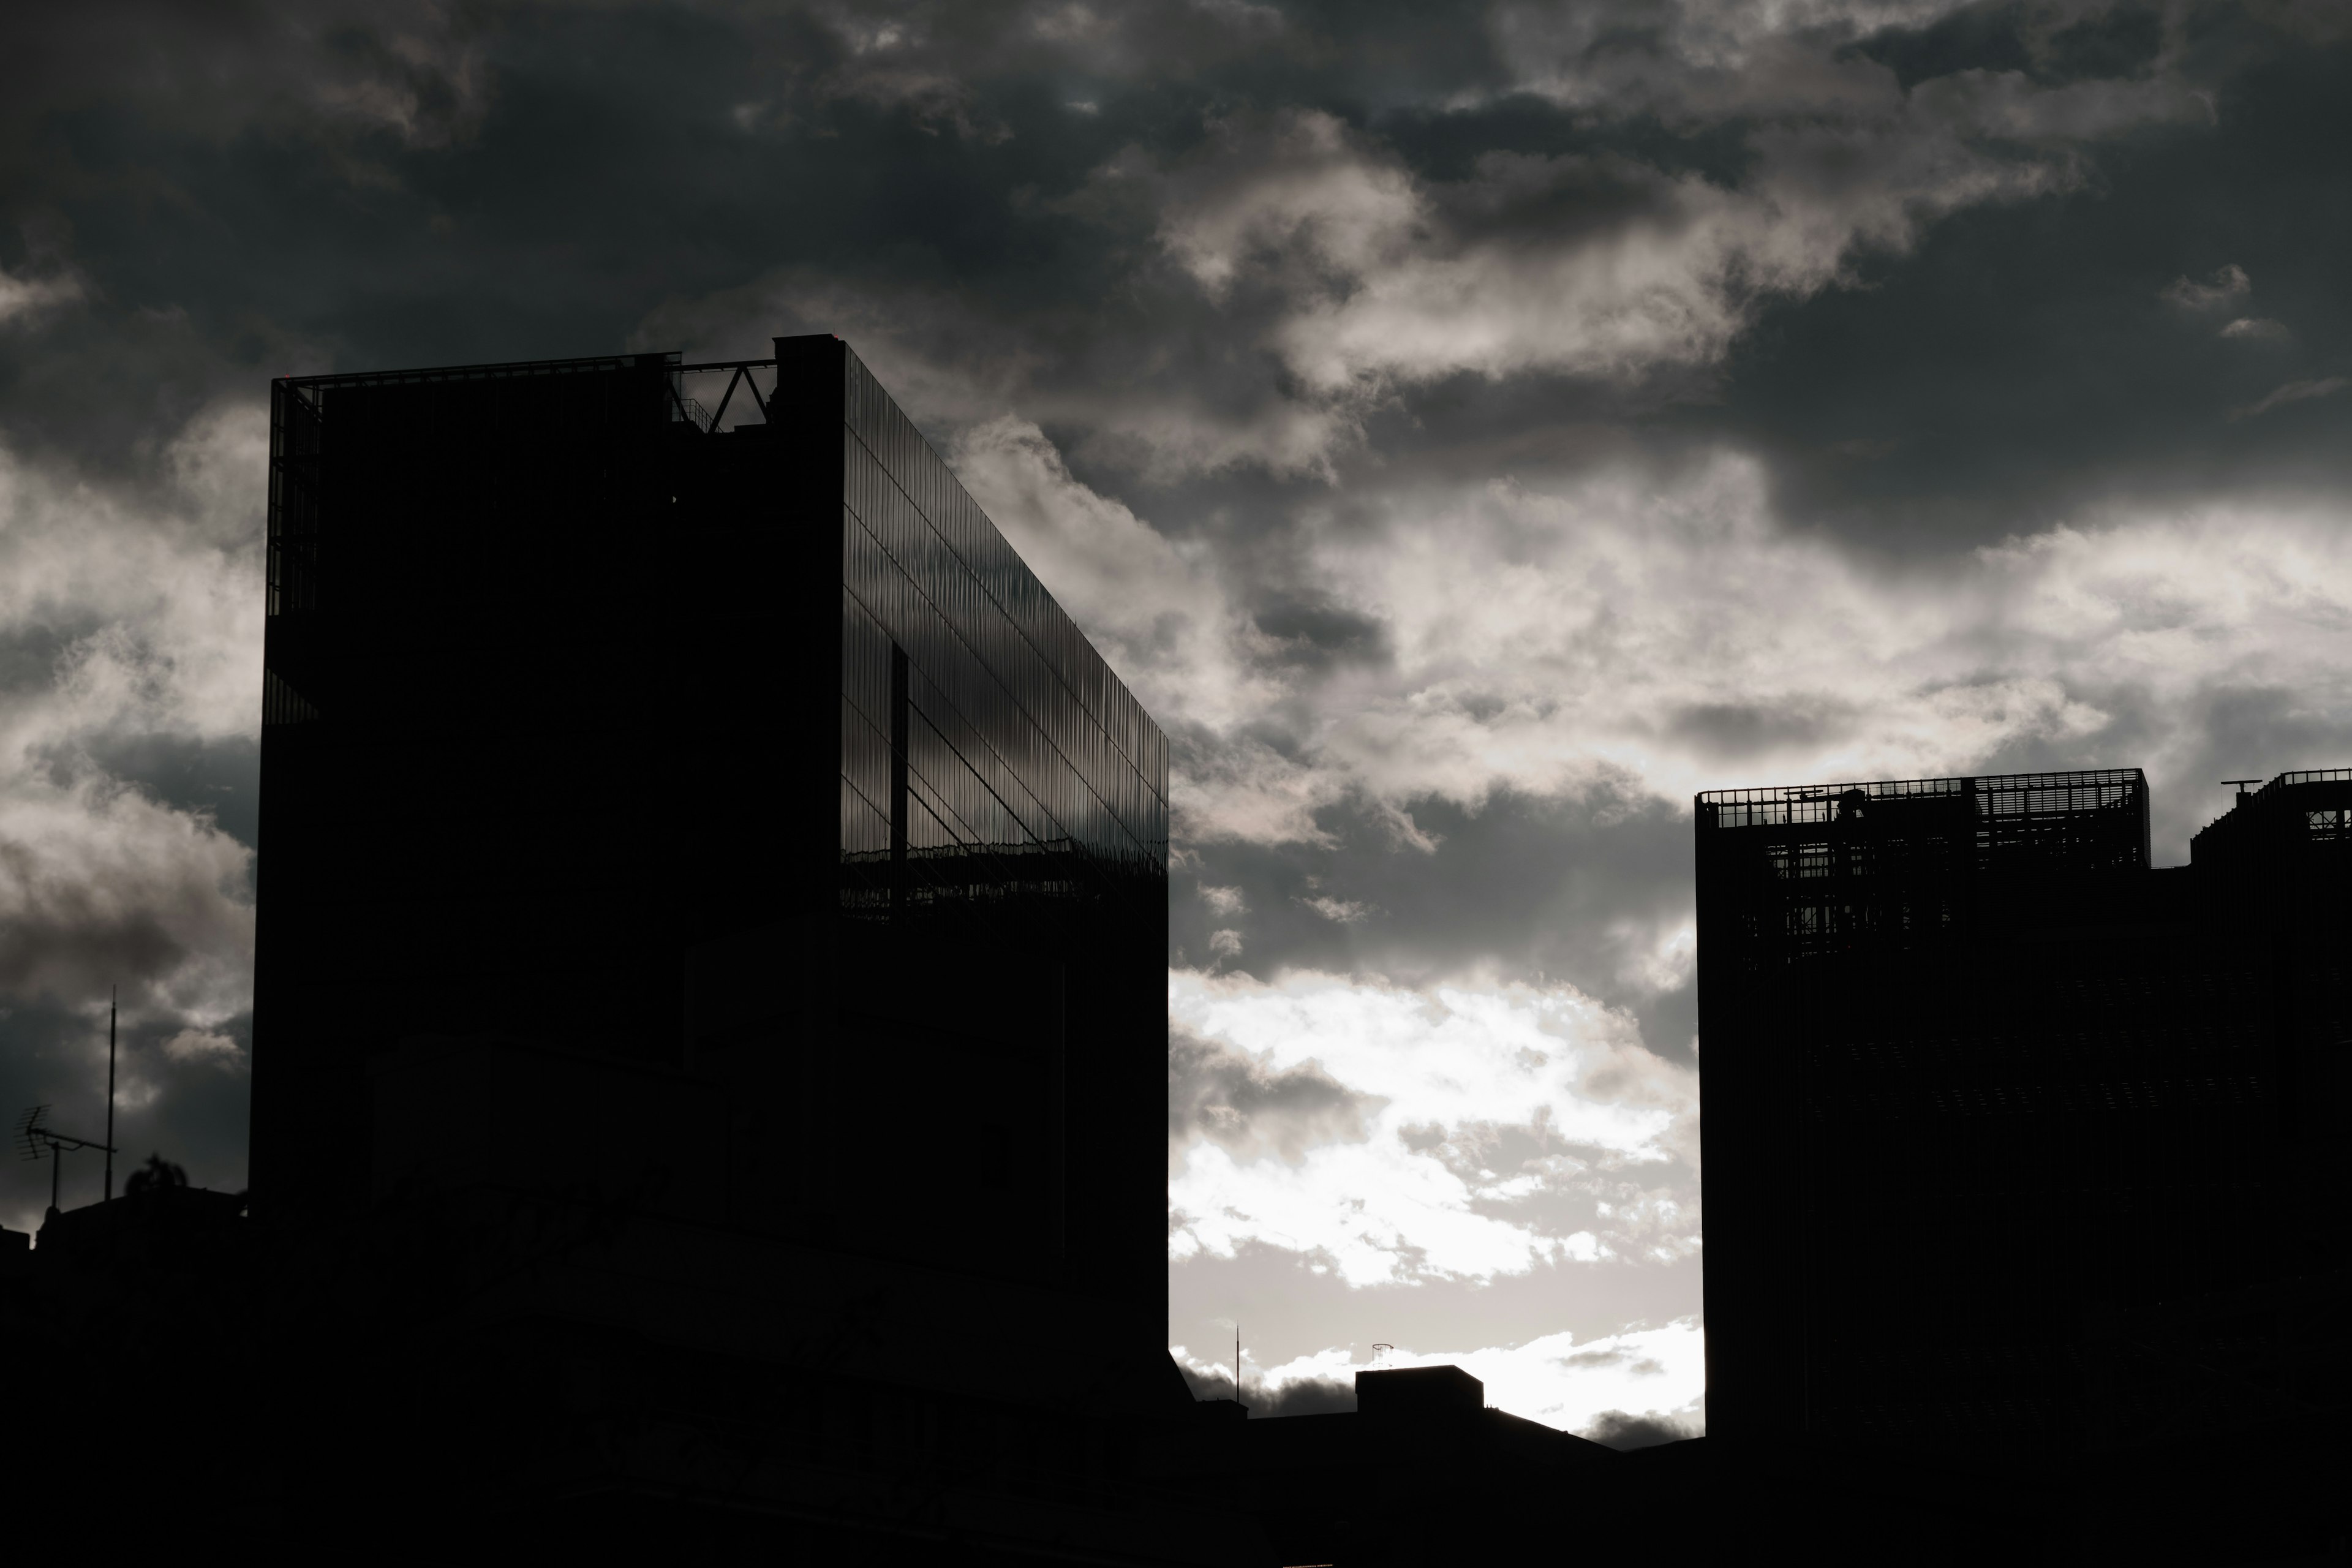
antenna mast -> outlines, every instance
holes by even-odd
[[[111,1171],[113,1128],[116,1094],[116,1030],[118,991],[116,987],[110,986],[109,1078],[105,1143],[107,1147],[102,1202],[111,1202]]]

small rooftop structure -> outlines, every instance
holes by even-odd
[[[1483,1382],[1453,1364],[1420,1367],[1360,1371],[1356,1375],[1355,1384],[1360,1413],[1370,1417],[1426,1417],[1478,1414],[1486,1408]]]

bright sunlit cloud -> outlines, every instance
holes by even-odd
[[[1681,1256],[1695,1245],[1695,1213],[1668,1173],[1677,1161],[1695,1161],[1696,1077],[1643,1049],[1632,1021],[1566,986],[1442,986],[1424,993],[1329,975],[1296,973],[1276,984],[1177,970],[1171,977],[1171,1023],[1282,1074],[1312,1068],[1366,1104],[1347,1134],[1312,1144],[1295,1158],[1202,1132],[1173,1152],[1171,1256],[1226,1255],[1250,1241],[1309,1255],[1350,1285],[1492,1278],[1550,1262]]]

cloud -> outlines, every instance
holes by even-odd
[[[1905,251],[1934,219],[1958,209],[2062,191],[2079,181],[2073,144],[2191,113],[2195,102],[2168,82],[2083,83],[2045,89],[2018,78],[1957,78],[1903,93],[1874,66],[1812,64],[1806,81],[1825,90],[1772,103],[1760,89],[1738,101],[1675,106],[1702,118],[1753,110],[1747,174],[1730,184],[1614,153],[1485,152],[1454,179],[1417,172],[1376,134],[1315,109],[1237,111],[1208,121],[1199,143],[1169,156],[1131,145],[1095,172],[1091,208],[1150,211],[1162,253],[1212,300],[1252,310],[1278,300],[1271,321],[1240,320],[1348,429],[1400,388],[1467,374],[1495,379],[1536,374],[1631,380],[1657,368],[1716,363],[1768,300],[1804,297],[1842,282],[1857,250]],[[1768,75],[1788,68],[1784,52],[1766,51],[1756,67]],[[1984,149],[1996,142],[2035,153],[1999,158]]]
[[[0,798],[0,996],[79,1001],[120,982],[142,997],[200,1016],[221,1019],[243,1009],[249,994],[253,911],[246,884],[252,853],[193,814],[165,807],[134,790],[103,780],[82,780],[62,790],[24,785]]]
[[[1385,653],[1374,665],[1300,664],[1286,659],[1214,574],[1192,564],[1138,518],[1076,482],[1033,427],[999,425],[959,447],[972,485],[1177,738],[1173,784],[1180,833],[1189,841],[1327,842],[1323,814],[1351,797],[1379,803],[1400,842],[1430,847],[1405,803],[1431,793],[1474,805],[1500,786],[1545,795],[1624,780],[1675,799],[1715,778],[1730,734],[1748,764],[1911,774],[1966,765],[2025,739],[2078,739],[2105,721],[2043,668],[1988,669],[1967,622],[1998,611],[1998,601],[1948,577],[1913,584],[1874,578],[1829,546],[1775,527],[1756,467],[1727,455],[1661,488],[1646,475],[1596,475],[1549,494],[1500,479],[1465,494],[1395,492],[1370,504],[1378,526],[1300,533],[1301,557],[1330,609],[1372,629]],[[1310,901],[1328,920],[1357,921],[1368,910]],[[1313,717],[1284,739],[1292,714]]]
[[[1200,897],[1212,911],[1220,916],[1230,917],[1246,912],[1246,907],[1242,889],[1234,887],[1213,886],[1202,886],[1198,890]]]
[[[1423,992],[1302,973],[1276,984],[1178,971],[1171,979],[1171,1038],[1218,1051],[1212,1062],[1241,1061],[1326,1119],[1302,1137],[1298,1112],[1270,1092],[1226,1099],[1226,1114],[1188,1121],[1193,1135],[1177,1138],[1171,1184],[1172,1256],[1225,1255],[1253,1241],[1310,1256],[1351,1285],[1477,1279],[1525,1271],[1548,1259],[1680,1256],[1696,1235],[1689,1199],[1625,1173],[1696,1158],[1694,1077],[1642,1050],[1633,1022],[1562,986],[1437,987]]]
[[[1311,1058],[1286,1067],[1275,1067],[1271,1052],[1253,1054],[1197,1035],[1180,1025],[1171,1026],[1169,1048],[1171,1158],[1179,1163],[1194,1141],[1207,1139],[1245,1161],[1269,1155],[1296,1163],[1313,1144],[1362,1139],[1368,1110],[1377,1110],[1377,1101],[1332,1079]]]
[[[2278,342],[2291,340],[2293,334],[2284,324],[2274,320],[2257,318],[2236,318],[2225,324],[2218,334],[2226,340]]]
[[[14,651],[0,669],[0,1000],[79,1005],[120,984],[127,1007],[144,1018],[183,1022],[188,1041],[218,1038],[218,1026],[248,1007],[253,931],[252,847],[222,830],[208,803],[166,800],[152,787],[113,771],[158,745],[248,742],[258,728],[261,603],[259,531],[267,422],[257,409],[226,405],[201,416],[164,450],[160,488],[100,482],[0,449],[0,647]]]
[[[918,124],[933,132],[950,128],[960,138],[983,144],[1007,140],[1012,132],[981,107],[971,87],[927,39],[920,19],[900,16],[878,22],[845,8],[831,18],[846,50],[844,57],[814,81],[813,91],[816,98],[857,100],[881,108],[907,110]]]
[[[1877,566],[1773,521],[1763,471],[1725,453],[1666,477],[1601,470],[1546,489],[1503,479],[1463,491],[1398,488],[1361,504],[1345,530],[1307,529],[1300,549],[1332,603],[1378,624],[1391,657],[1379,668],[1290,672],[1286,698],[1234,737],[1198,736],[1179,760],[1182,823],[1193,841],[1325,844],[1339,804],[1360,797],[1403,808],[1433,795],[1475,808],[1499,788],[1541,796],[1616,790],[1682,804],[1696,790],[1769,779],[1928,776],[2010,766],[2146,763],[2164,784],[2196,749],[2210,698],[2237,685],[2287,685],[2324,710],[2352,716],[2352,695],[2324,652],[2352,608],[2352,563],[2326,504],[2299,500],[2167,511],[2126,507],[1909,568]],[[2270,405],[2340,390],[2336,378],[2281,388]],[[1266,740],[1297,712],[1311,714],[1278,750]]]
[[[7,145],[26,146],[25,128],[46,116],[98,110],[171,135],[221,146],[255,126],[333,143],[341,174],[356,184],[381,188],[393,182],[388,165],[363,142],[373,134],[387,134],[406,149],[435,150],[463,141],[478,129],[492,97],[483,27],[438,0],[336,0],[294,8],[261,5],[206,10],[132,1],[51,10],[13,30],[9,60],[0,63],[0,118]]]
[[[1705,1363],[1703,1330],[1694,1317],[1654,1327],[1632,1326],[1621,1332],[1580,1342],[1570,1333],[1546,1335],[1519,1344],[1480,1349],[1459,1353],[1415,1352],[1402,1346],[1391,1364],[1458,1364],[1485,1382],[1490,1405],[1587,1436],[1612,1430],[1629,1409],[1696,1433],[1704,1430]]]
[[[230,1070],[243,1064],[245,1052],[237,1041],[220,1032],[186,1027],[165,1040],[162,1047],[165,1055],[174,1062],[205,1064]]]
[[[1344,776],[1305,757],[1282,752],[1244,730],[1236,734],[1184,735],[1185,714],[1178,709],[1163,720],[1176,730],[1171,753],[1171,795],[1176,832],[1191,842],[1329,843],[1317,814],[1345,797],[1350,786]]]
[[[2279,407],[2298,402],[2331,396],[2351,383],[2340,375],[2320,378],[2299,379],[2284,384],[2255,402],[2231,411],[2228,418],[2233,421],[2258,417]]]
[[[1381,264],[1403,231],[1423,216],[1423,204],[1407,172],[1369,152],[1333,115],[1314,111],[1287,111],[1267,118],[1227,119],[1211,122],[1205,142],[1171,165],[1155,170],[1133,149],[1103,173],[1109,179],[1137,178],[1155,183],[1160,238],[1172,258],[1214,299],[1227,294],[1245,268],[1297,261],[1358,276]]]
[[[1231,726],[1272,695],[1272,687],[1246,667],[1246,633],[1219,583],[1208,552],[1198,544],[1181,547],[1119,502],[1104,497],[1072,476],[1060,453],[1035,425],[1007,416],[967,426],[954,439],[947,455],[967,489],[1150,709],[1213,727]]]
[[[1387,975],[1393,984],[1416,989],[1486,973],[1564,984],[1635,1017],[1647,1047],[1688,1062],[1694,1036],[1688,816],[1680,804],[1602,788],[1579,795],[1541,796],[1498,790],[1474,809],[1432,798],[1416,801],[1413,813],[1439,842],[1427,853],[1387,841],[1369,817],[1352,811],[1329,816],[1332,845],[1200,844],[1178,876],[1243,886],[1251,903],[1247,972],[1269,979],[1298,970]],[[1212,921],[1195,901],[1180,897],[1171,913],[1174,947],[1202,953]],[[1367,906],[1375,916],[1342,926],[1307,906],[1318,896]]]
[[[1967,623],[2000,608],[1944,573],[1913,583],[1865,570],[1843,553],[1774,525],[1755,468],[1727,456],[1661,490],[1629,473],[1546,494],[1498,480],[1478,494],[1392,500],[1389,529],[1331,540],[1315,552],[1336,595],[1383,620],[1397,654],[1391,680],[1354,683],[1323,706],[1315,747],[1378,795],[1397,800],[1429,792],[1472,803],[1499,784],[1544,795],[1625,778],[1672,800],[1722,776],[1688,729],[1666,731],[1659,716],[1742,706],[1843,717],[1810,731],[1792,730],[1748,764],[1892,777],[1949,771],[2025,737],[2066,740],[2096,730],[2103,719],[2044,668],[1988,668]]]
[[[2207,284],[2193,282],[2184,274],[2160,292],[2163,299],[2187,309],[2208,310],[2243,298],[2251,291],[2252,282],[2245,269],[2232,262],[2220,268]]]
[[[68,272],[43,278],[21,278],[0,269],[0,327],[29,321],[48,310],[82,299],[84,290],[80,279]]]
[[[2328,0],[2253,0],[2247,8],[2262,24],[2298,39],[2323,46],[2340,44],[2352,36],[2352,17]]]
[[[1326,920],[1344,925],[1360,922],[1373,912],[1370,906],[1359,901],[1339,900],[1327,895],[1322,895],[1297,900],[1303,905]]]
[[[1618,977],[1633,990],[1654,994],[1674,992],[1692,984],[1696,976],[1697,950],[1696,920],[1685,920],[1659,928],[1631,918],[1615,923],[1611,932],[1622,955]]]

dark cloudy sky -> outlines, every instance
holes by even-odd
[[[94,3],[10,8],[0,40],[0,1098],[88,1128],[100,1111],[105,985],[123,986],[126,1145],[240,1186],[248,1065],[266,382],[283,373],[676,348],[695,358],[758,353],[776,332],[835,331],[872,364],[1174,737],[1178,839],[1171,966],[1171,1342],[1206,1366],[1244,1323],[1258,1397],[1393,1353],[1465,1361],[1507,1409],[1589,1431],[1606,1411],[1698,1422],[1699,1212],[1687,800],[1700,787],[2047,766],[2144,765],[2156,782],[2160,860],[2223,803],[2216,779],[2352,762],[2352,9],[2336,0],[1943,5],[1934,0],[1608,0],[1589,4],[441,4]],[[9,1166],[0,1219],[34,1222],[46,1176]],[[587,744],[583,767],[658,767]]]

